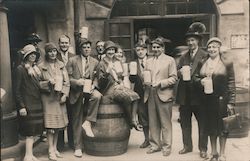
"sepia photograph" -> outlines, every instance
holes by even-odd
[[[0,74],[1,144],[1,161],[250,161],[250,88],[249,13],[249,0],[0,0]]]

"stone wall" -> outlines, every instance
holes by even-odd
[[[235,71],[236,77],[236,82],[237,86],[242,86],[249,87],[249,1],[247,0],[228,0],[218,5],[220,15],[219,19],[219,23],[218,30],[219,28],[218,36],[222,39],[223,43],[227,48],[228,49],[225,55],[226,56],[234,62]],[[246,35],[246,40],[244,40],[237,45],[234,45],[232,39],[233,34],[234,35]],[[247,45],[242,45],[242,43],[244,43]]]

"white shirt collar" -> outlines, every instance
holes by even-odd
[[[198,46],[196,49],[194,49],[192,53],[194,55],[190,55],[194,57],[196,54],[198,50]]]

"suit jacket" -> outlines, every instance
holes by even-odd
[[[166,102],[173,101],[174,97],[173,92],[173,87],[177,80],[177,73],[175,60],[171,57],[164,54],[161,54],[158,58],[158,60],[157,65],[158,65],[156,73],[156,78],[155,76],[156,82],[160,82],[160,86],[155,88],[157,88],[157,93],[161,101]],[[150,70],[151,72],[155,70],[153,66],[154,57],[150,58],[148,58],[146,65],[146,70]],[[148,99],[150,91],[149,87],[147,87],[145,88],[144,97],[144,101],[145,103]]]
[[[68,62],[67,67],[68,75],[69,75],[71,90],[70,88],[69,99],[71,104],[74,104],[77,100],[82,92],[82,86],[78,86],[76,82],[78,79],[83,78],[82,63],[81,55],[76,55],[72,57],[71,57]],[[89,56],[89,62],[90,78],[93,82],[94,86],[95,85],[97,84],[96,79],[96,71],[99,64],[99,62],[95,59],[94,58]]]
[[[180,78],[177,89],[176,102],[181,105],[200,105],[201,103],[201,98],[202,90],[196,86],[194,79],[194,75],[198,72],[199,72],[198,65],[199,62],[207,58],[207,53],[201,49],[199,48],[192,62],[191,59],[189,51],[183,55],[182,56],[180,59],[177,69],[178,71],[178,77]],[[182,76],[180,72],[180,69],[186,65],[192,66],[191,67],[191,81],[183,81]]]
[[[213,95],[217,96],[221,96],[221,98],[225,104],[231,103],[229,104],[235,104],[235,100],[236,94],[235,95],[236,90],[235,85],[235,78],[233,64],[232,62],[228,62],[225,60],[221,58],[220,59],[220,60],[216,66],[216,67],[212,75],[213,89]],[[202,60],[198,66],[200,68],[200,72],[196,74],[195,79],[195,81],[199,83],[201,87],[200,81],[202,78],[206,77],[206,64],[207,60],[206,58],[203,62]],[[203,91],[203,95],[205,95]]]

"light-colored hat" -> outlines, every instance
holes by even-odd
[[[220,47],[222,45],[222,41],[217,37],[213,37],[209,39],[206,45],[207,46],[212,42],[216,42],[220,44]]]
[[[116,51],[117,49],[117,45],[112,41],[106,41],[104,45],[104,49],[103,53],[106,53],[107,49],[111,48],[111,47],[115,48]]]
[[[25,46],[24,47],[21,52],[23,55],[23,59],[25,59],[29,54],[34,53],[36,54],[36,58],[37,60],[40,56],[40,53],[38,52],[37,51],[35,47],[36,46],[34,46],[30,44]]]

